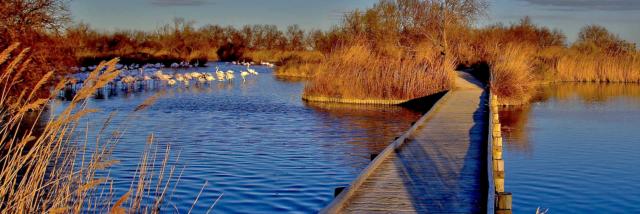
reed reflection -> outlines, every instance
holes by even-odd
[[[544,85],[537,87],[531,103],[526,105],[516,106],[501,107],[500,112],[500,121],[502,125],[502,131],[507,140],[506,143],[509,150],[530,153],[530,151],[529,130],[528,126],[532,112],[536,105],[544,104],[550,101],[567,102],[578,101],[587,106],[603,105],[615,99],[623,98],[627,99],[640,100],[640,92],[638,84],[619,83],[559,83],[557,84]],[[632,102],[628,104],[633,104],[638,102]]]
[[[337,119],[344,122],[339,124],[342,126],[339,128],[344,130],[348,133],[359,133],[348,143],[355,146],[359,149],[363,149],[360,154],[369,158],[368,154],[375,154],[379,153],[388,145],[393,141],[394,136],[399,136],[410,127],[412,122],[416,121],[421,115],[421,113],[407,108],[396,106],[362,105],[331,103],[305,102],[306,106],[311,108],[322,114],[325,114],[329,117],[320,117],[326,125],[334,125],[333,119]]]

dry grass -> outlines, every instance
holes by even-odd
[[[245,54],[254,61],[259,62],[274,62],[280,64],[273,73],[278,76],[289,77],[295,77],[308,78],[314,75],[318,70],[318,65],[325,59],[324,54],[318,51],[265,51],[253,51]]]
[[[7,93],[19,83],[18,79],[30,61],[28,55],[28,49],[23,50],[18,56],[10,56],[11,51],[18,49],[18,45],[14,45],[0,54],[0,68],[4,71],[0,77],[0,119],[2,123],[0,131],[0,163],[2,167],[0,174],[0,209],[4,213],[77,213],[89,210],[118,213],[133,212],[158,212],[171,179],[175,176],[175,168],[169,165],[169,147],[164,149],[165,154],[160,164],[156,166],[156,159],[159,149],[153,149],[153,136],[148,137],[148,148],[142,156],[140,164],[129,192],[123,195],[116,195],[112,188],[114,182],[105,172],[118,161],[110,158],[113,146],[119,142],[120,135],[116,133],[102,139],[106,135],[104,131],[110,123],[110,118],[105,121],[96,139],[90,139],[80,133],[87,132],[91,128],[81,126],[80,119],[99,110],[88,109],[86,101],[96,90],[103,87],[120,72],[114,69],[117,59],[102,63],[91,73],[84,86],[60,113],[50,118],[44,118],[45,108],[51,98],[37,98],[33,92],[44,86],[46,82],[52,79],[53,72],[44,75],[35,88],[25,89],[17,97]],[[46,122],[41,130],[36,123],[29,123],[24,119],[29,117]],[[64,87],[65,82],[61,81],[53,90],[58,91]],[[143,197],[153,197],[158,203],[148,203]],[[143,109],[153,101],[146,101],[137,109]]]
[[[290,51],[268,50],[258,50],[256,51],[251,51],[246,53],[246,56],[256,62],[272,62],[274,63],[279,62],[283,62],[287,61],[295,63],[300,63],[304,62],[315,63],[321,62],[324,58],[324,56],[321,52],[317,51]]]
[[[278,66],[274,73],[275,75],[283,77],[292,77],[307,78],[311,78],[320,72],[320,67],[321,69],[320,63],[290,63]]]
[[[556,81],[563,81],[590,82],[640,82],[640,56],[637,54],[627,54],[616,56],[610,56],[603,54],[586,54],[575,51],[567,51],[568,53],[560,57],[556,65]]]
[[[454,47],[454,54],[460,59],[459,63],[466,65],[483,65],[487,63],[489,67],[476,66],[483,76],[487,76],[492,73],[492,91],[501,97],[502,104],[509,105],[523,104],[527,103],[533,94],[533,85],[544,82],[640,82],[640,54],[634,45],[619,38],[602,27],[596,26],[587,26],[580,32],[578,40],[571,45],[567,47],[565,36],[559,31],[536,26],[529,18],[525,18],[519,23],[508,26],[498,25],[472,30],[463,36],[468,39],[455,38],[463,43],[457,43],[470,48]]]
[[[509,105],[520,104],[524,102],[528,102],[532,95],[535,83],[532,73],[533,68],[531,63],[536,50],[532,47],[515,43],[511,43],[501,47],[497,47],[489,52],[493,54],[489,62],[491,69],[491,77],[490,81],[492,93],[500,97],[500,104],[505,105]]]
[[[383,100],[387,99],[396,100],[412,99],[426,96],[449,89],[452,81],[453,63],[449,62],[442,67],[442,63],[433,63],[435,60],[399,59],[387,58],[374,53],[365,45],[355,45],[331,54],[326,61],[320,64],[320,70],[305,88],[303,96],[328,97],[346,99],[378,99]]]

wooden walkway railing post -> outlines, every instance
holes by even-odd
[[[501,125],[499,120],[498,105],[498,97],[495,95],[490,95],[489,105],[490,109],[489,141],[488,146],[490,154],[490,162],[488,166],[489,170],[489,187],[490,187],[488,196],[489,198],[487,206],[487,213],[508,214],[512,213],[512,194],[508,192],[505,192],[505,171],[504,162],[502,154],[503,148],[502,142],[503,142],[501,131]]]

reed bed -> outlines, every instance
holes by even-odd
[[[110,134],[104,132],[110,124],[111,117],[105,121],[102,127],[91,127],[82,125],[81,119],[99,110],[87,108],[87,101],[97,89],[102,88],[120,72],[115,70],[116,60],[101,63],[89,76],[84,85],[69,103],[67,107],[54,116],[47,116],[46,109],[50,100],[54,99],[55,93],[48,97],[38,97],[33,93],[54,79],[54,72],[49,72],[32,88],[22,90],[16,97],[10,93],[20,82],[19,78],[27,69],[30,62],[29,49],[19,50],[19,44],[14,44],[0,53],[0,118],[2,126],[0,128],[0,163],[2,167],[0,174],[0,210],[4,213],[78,213],[87,211],[120,213],[133,212],[155,213],[159,212],[171,183],[178,173],[175,167],[170,164],[169,147],[162,149],[153,146],[153,135],[149,137],[147,144],[149,148],[142,154],[140,163],[129,191],[125,193],[117,193],[112,189],[114,181],[108,176],[108,168],[119,162],[111,158],[112,149],[118,142],[124,130]],[[89,139],[83,132],[87,133],[89,129],[101,130],[95,139]],[[61,89],[67,84],[64,80],[53,86],[53,92]],[[25,118],[33,118],[37,121],[44,121],[43,127],[39,127],[37,123],[29,123]],[[144,102],[136,111],[144,110],[153,100]]]
[[[535,49],[529,46],[515,43],[511,43],[501,47],[497,47],[490,51],[492,56],[489,62],[491,69],[491,77],[490,81],[492,93],[500,97],[500,105],[510,105],[519,104],[523,102],[527,102],[531,97],[534,86],[534,79],[532,73],[533,68],[531,63],[535,53]]]
[[[617,56],[610,56],[603,54],[583,54],[573,52],[560,57],[556,66],[557,77],[557,81],[591,82],[629,82],[640,83],[640,59],[639,55],[626,54]]]
[[[317,51],[290,51],[268,50],[258,50],[254,51],[249,51],[245,54],[247,58],[251,58],[254,62],[284,62],[297,63],[304,62],[317,63],[321,62],[324,58],[323,52]]]
[[[274,74],[278,76],[287,77],[291,77],[310,78],[318,72],[318,66],[325,58],[324,53],[317,51],[258,51],[254,52],[251,52],[247,55],[255,61],[261,61],[276,62],[280,65],[275,69]]]
[[[365,45],[356,45],[331,53],[326,61],[320,64],[319,71],[305,88],[302,96],[327,97],[345,99],[352,99],[403,100],[424,97],[449,89],[451,85],[454,66],[452,62],[442,63],[435,63],[435,60],[394,59],[382,56],[372,51]]]
[[[320,72],[320,67],[321,69],[320,63],[289,63],[278,67],[274,72],[275,75],[283,77],[292,77],[307,78],[311,78],[315,75]]]

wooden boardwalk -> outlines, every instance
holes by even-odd
[[[346,189],[327,207],[320,212],[327,213],[486,213],[486,174],[487,112],[487,94],[477,81],[467,73],[459,72],[456,81],[456,88],[450,91],[402,137],[391,145]]]

